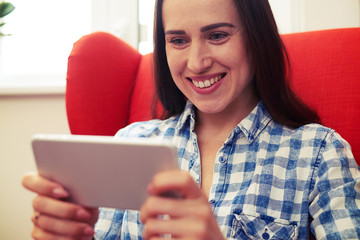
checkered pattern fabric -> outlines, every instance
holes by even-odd
[[[319,239],[360,239],[360,170],[353,157],[350,146],[335,131],[316,124],[309,124],[296,129],[292,129],[274,122],[261,101],[248,116],[236,126],[218,152],[215,160],[213,182],[210,190],[209,201],[224,236],[229,239],[308,239],[310,230]],[[178,158],[180,168],[189,172],[199,185],[201,180],[200,157],[196,134],[194,133],[195,119],[194,107],[189,101],[182,115],[162,121],[154,120],[133,124],[119,131],[116,137],[162,138],[173,142],[178,148]],[[99,220],[96,226],[96,239],[142,239],[143,226],[140,222],[138,211],[133,211],[101,208]]]

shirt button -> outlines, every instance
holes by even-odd
[[[215,200],[213,199],[209,201],[210,204],[214,204],[215,202]]]
[[[262,234],[262,238],[267,240],[268,238],[269,240],[270,236],[269,234],[265,232],[265,233]]]
[[[219,159],[220,164],[221,163],[225,163],[226,161],[226,160],[222,155]]]

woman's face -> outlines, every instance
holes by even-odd
[[[226,110],[238,110],[247,106],[253,106],[256,101],[252,83],[253,75],[250,56],[247,51],[241,23],[233,0],[164,0],[162,14],[166,45],[166,51],[169,68],[175,83],[185,96],[196,106],[199,111],[206,113],[220,113]]]

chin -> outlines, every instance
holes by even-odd
[[[221,113],[224,109],[225,108],[218,106],[220,107],[213,106],[215,105],[209,104],[211,105],[202,105],[198,106],[194,105],[197,107],[198,111],[202,112],[203,113],[212,114]]]

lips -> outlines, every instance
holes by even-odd
[[[226,76],[226,73],[223,73],[213,76],[192,77],[190,77],[186,78],[191,81],[196,87],[201,89],[210,87],[221,80],[222,79]]]

